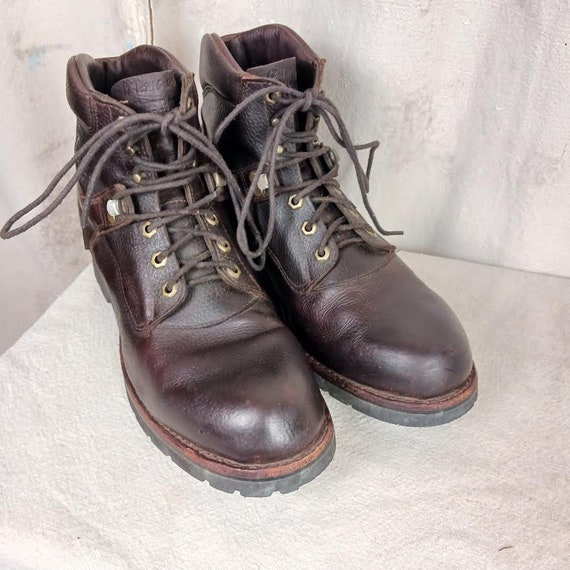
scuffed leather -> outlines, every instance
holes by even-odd
[[[373,388],[424,399],[444,394],[465,382],[473,364],[468,340],[457,318],[446,303],[417,278],[393,252],[387,243],[371,230],[358,231],[364,242],[338,250],[331,239],[331,256],[326,264],[315,261],[314,252],[320,236],[302,236],[299,228],[315,209],[310,199],[306,199],[301,209],[293,210],[287,206],[287,195],[277,197],[276,227],[269,249],[269,260],[263,283],[307,352],[334,372]],[[254,90],[270,84],[274,79],[254,76],[250,68],[293,57],[297,60],[298,89],[320,88],[324,63],[297,34],[284,26],[271,25],[221,38],[212,33],[203,37],[199,76],[204,90],[203,122],[210,137],[229,111]],[[270,129],[270,110],[264,101],[258,100],[248,111],[241,114],[227,130],[218,147],[230,165],[237,170],[256,167]],[[262,201],[255,204],[255,215],[262,229],[267,225],[267,205]],[[360,215],[353,209],[342,208],[348,220]]]
[[[301,346],[275,313],[274,307],[251,273],[235,242],[227,201],[218,201],[209,209],[217,214],[220,223],[216,228],[232,246],[231,253],[223,253],[208,239],[204,240],[213,257],[230,254],[242,273],[236,280],[220,270],[221,280],[185,287],[173,299],[160,295],[161,285],[180,268],[176,256],[171,254],[165,267],[155,268],[150,264],[151,254],[171,246],[169,231],[163,225],[151,239],[144,236],[138,223],[131,224],[94,240],[95,231],[107,229],[111,223],[104,207],[118,185],[127,183],[133,167],[132,159],[119,151],[107,165],[96,188],[84,234],[101,284],[115,311],[119,328],[124,369],[139,398],[154,419],[192,444],[224,458],[250,465],[285,460],[306,450],[324,428],[326,409]],[[68,100],[78,119],[78,148],[98,129],[135,111],[106,94],[116,82],[133,75],[172,70],[179,84],[191,81],[190,95],[197,104],[197,93],[190,74],[168,53],[158,48],[141,46],[117,58],[95,60],[85,55],[73,57],[68,64]],[[137,201],[138,212],[156,212],[161,206],[158,194],[144,194]],[[198,179],[186,192],[193,199],[207,191]],[[155,150],[148,139],[139,152],[151,159]],[[79,199],[80,208],[89,173],[80,182]],[[156,94],[149,93],[147,99],[158,105]],[[160,82],[148,81],[149,87]]]

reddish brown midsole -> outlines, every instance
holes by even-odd
[[[477,372],[474,364],[466,381],[457,388],[440,396],[427,399],[420,399],[376,389],[351,380],[331,370],[309,355],[307,355],[314,370],[326,380],[356,397],[381,407],[409,413],[426,413],[437,412],[457,407],[470,398],[477,388]]]
[[[329,446],[334,436],[332,420],[327,409],[325,423],[321,432],[311,446],[304,454],[296,456],[287,461],[268,464],[260,464],[242,465],[214,454],[186,440],[153,418],[139,399],[124,370],[127,394],[132,404],[136,409],[140,417],[155,434],[170,447],[193,463],[209,471],[232,478],[250,480],[263,480],[280,478],[302,470],[317,459]]]

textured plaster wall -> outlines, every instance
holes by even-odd
[[[180,55],[197,73],[200,38],[204,32],[230,33],[272,21],[287,24],[299,32],[328,63],[325,87],[329,96],[338,104],[357,142],[378,138],[383,142],[374,166],[372,202],[384,227],[405,230],[405,237],[391,240],[401,248],[570,277],[570,2],[566,0],[314,0],[206,2],[201,0],[153,0],[156,41]],[[356,185],[346,185],[356,197]]]
[[[392,240],[401,248],[570,277],[570,124],[570,2],[566,0],[474,0],[462,2],[447,0],[290,0],[283,2],[260,0],[151,0],[156,43],[170,49],[197,73],[200,39],[204,32],[228,33],[275,21],[293,26],[327,61],[326,93],[337,102],[357,142],[378,138],[383,142],[374,167],[372,204],[386,228],[405,229],[406,236]],[[147,0],[130,0],[120,3],[107,0],[65,1],[0,0],[4,33],[0,36],[0,91],[2,150],[0,154],[0,217],[2,221],[37,195],[72,153],[75,123],[65,101],[65,64],[69,56],[82,51],[97,56],[117,54],[138,43],[150,42],[150,12]],[[45,222],[18,239],[0,243],[3,264],[0,273],[0,353],[32,323],[90,259],[82,249],[74,199],[70,199]],[[348,191],[356,200],[356,188],[345,171]]]
[[[73,152],[75,125],[65,99],[65,66],[70,55],[85,52],[98,56],[119,53],[147,39],[148,22],[147,1],[141,0],[119,3],[108,0],[66,1],[0,0],[3,32],[0,36],[0,101],[2,116],[0,123],[0,218],[2,224],[12,214],[38,195]],[[89,261],[89,256],[83,249],[79,228],[75,198],[71,197],[45,221],[20,237],[0,242],[0,254],[3,260],[0,272],[0,353],[28,328]]]

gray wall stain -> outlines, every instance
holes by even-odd
[[[9,33],[8,40],[12,46],[12,50],[15,55],[20,61],[25,62],[29,70],[34,70],[42,63],[42,59],[45,54],[51,51],[62,49],[66,47],[64,44],[56,43],[22,46],[22,40],[20,31]]]

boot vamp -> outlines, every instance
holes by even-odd
[[[293,320],[300,339],[310,354],[333,371],[349,379],[377,389],[418,398],[436,397],[456,388],[466,381],[473,365],[469,342],[459,321],[448,305],[420,279],[395,255],[387,264],[357,278],[326,286],[309,294],[297,297]]]
[[[155,419],[193,444],[225,458],[247,464],[262,464],[287,460],[307,450],[324,428],[326,408],[303,350],[292,334],[273,313],[265,301],[257,301],[233,318],[209,327],[195,329],[163,323],[143,340],[123,340],[123,357],[126,369],[139,398]]]

